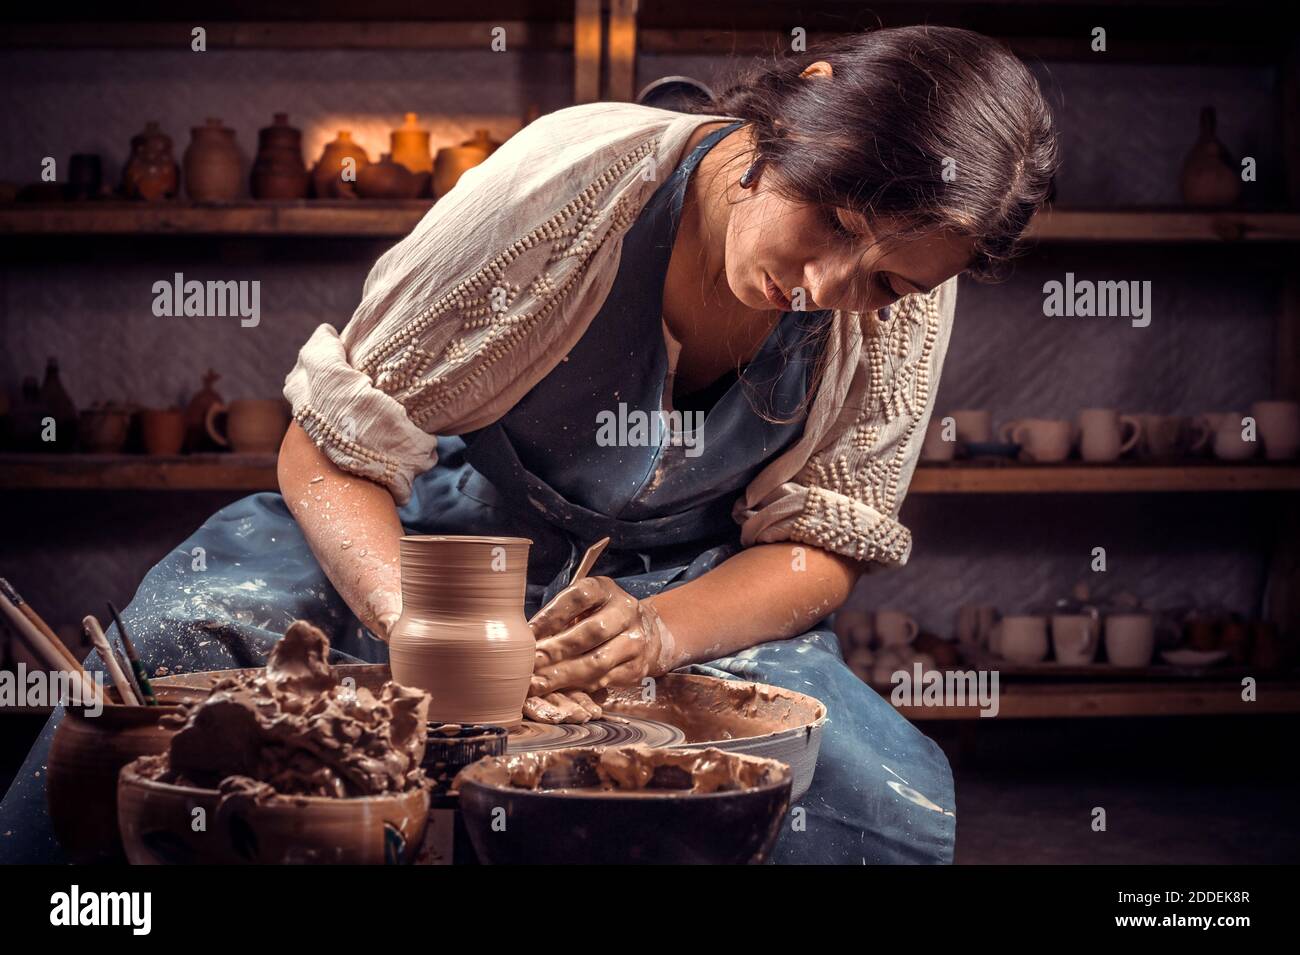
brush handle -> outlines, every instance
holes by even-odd
[[[99,696],[99,689],[80,665],[70,670],[63,655],[52,645],[52,641],[48,638],[12,603],[6,599],[0,599],[0,609],[33,653],[54,671],[64,671],[71,672],[81,680],[83,695],[87,701],[96,700]],[[56,639],[53,643],[62,643]]]
[[[128,705],[141,705],[137,699],[97,619],[93,616],[88,616],[83,619],[83,625],[93,644],[104,660],[105,666],[124,703]]]

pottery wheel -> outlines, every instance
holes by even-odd
[[[670,746],[683,742],[685,738],[683,731],[670,724],[637,717],[616,716],[609,719],[592,720],[584,724],[546,724],[526,720],[508,736],[508,751],[513,753],[553,749],[573,746],[643,744],[655,747]]]

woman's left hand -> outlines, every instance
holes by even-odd
[[[593,692],[612,685],[634,685],[644,678],[665,672],[673,643],[649,598],[637,601],[608,577],[591,577],[578,581],[560,593],[530,621],[537,643],[534,673],[528,695],[541,696],[563,690]]]

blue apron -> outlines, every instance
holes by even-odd
[[[716,387],[701,427],[674,435],[660,426],[668,362],[662,323],[662,291],[689,176],[708,149],[741,124],[733,124],[708,135],[655,193],[624,238],[619,271],[604,305],[574,349],[497,423],[473,433],[438,438],[439,464],[418,478],[400,519],[409,533],[510,535],[532,538],[526,604],[531,615],[564,586],[588,544],[607,535],[612,542],[594,569],[640,599],[697,578],[741,550],[731,506],[761,469],[801,436],[805,398],[820,339],[813,333],[826,314],[786,312],[742,373]],[[796,638],[769,642],[686,671],[764,682],[811,694],[827,705],[829,714],[813,784],[792,815],[774,850],[774,861],[852,863],[951,862],[956,830],[951,773],[942,751],[847,669],[832,631],[823,624]],[[150,572],[124,614],[148,667],[178,672],[258,665],[291,620],[307,618],[330,633],[337,661],[385,662],[387,647],[364,631],[325,577],[279,494],[261,493],[222,509]],[[59,713],[54,714],[0,808],[0,861],[59,859],[45,812],[42,767]]]

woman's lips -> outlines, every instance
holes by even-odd
[[[771,277],[765,273],[765,296],[770,303],[784,310],[789,310],[791,307],[791,302],[785,295]]]

